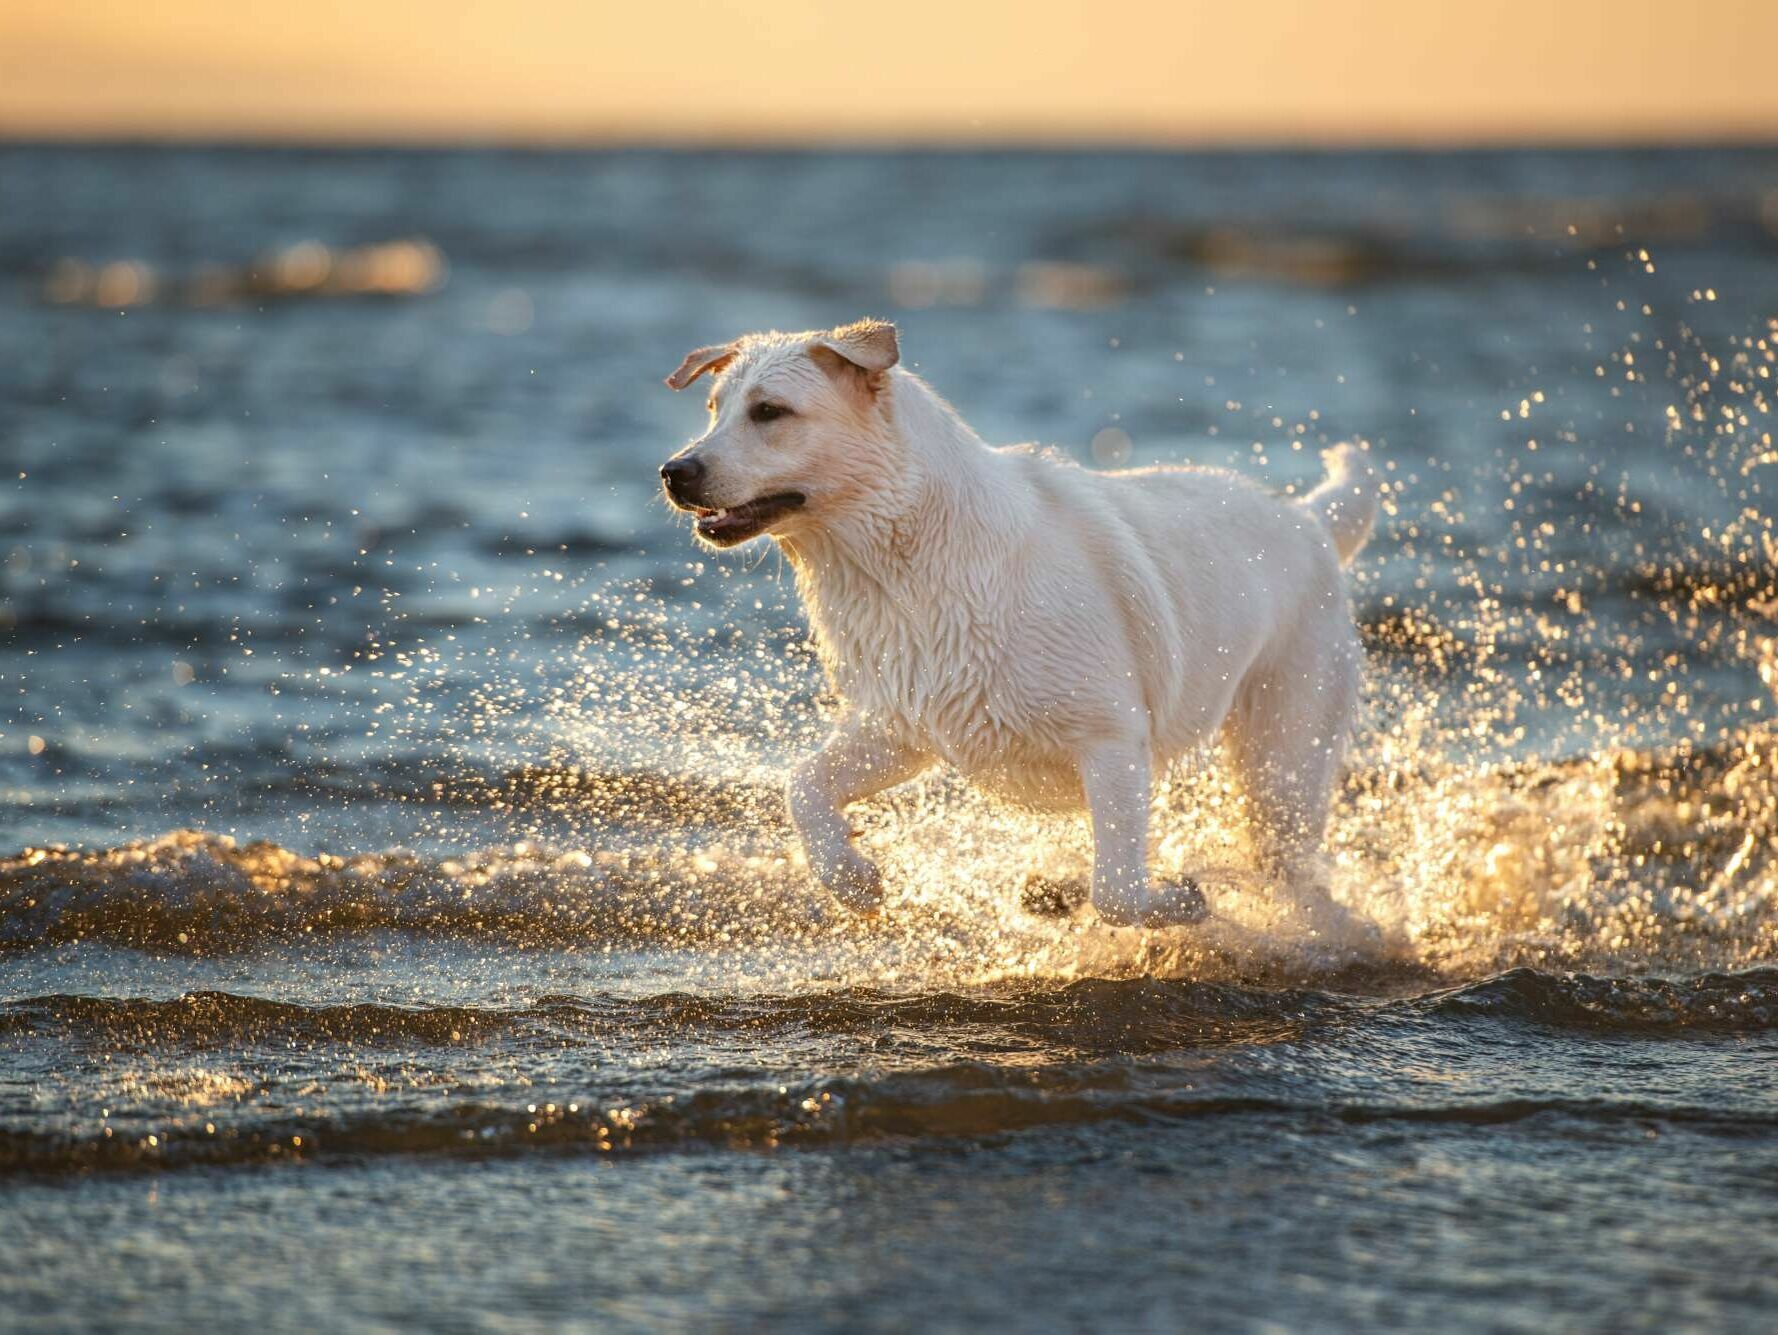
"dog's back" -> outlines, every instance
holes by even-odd
[[[1367,532],[1374,507],[1359,504],[1357,467],[1343,462],[1335,493],[1344,503],[1337,533],[1325,518],[1326,486],[1301,502],[1274,495],[1237,474],[1203,468],[1152,468],[1100,474],[1021,451],[999,452],[1018,482],[1007,490],[1016,500],[1008,519],[1009,541],[1003,557],[1006,598],[1021,611],[1011,622],[1026,651],[1013,657],[1068,679],[1029,686],[1040,696],[1096,694],[1087,681],[1126,678],[1136,686],[1134,702],[1146,711],[1156,752],[1171,757],[1214,736],[1254,669],[1276,658],[1308,628],[1335,648],[1353,638],[1340,557],[1363,541],[1352,536],[1360,518]]]

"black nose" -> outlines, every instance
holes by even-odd
[[[693,458],[681,456],[668,460],[660,469],[661,476],[669,493],[676,498],[689,501],[695,499],[695,490],[704,473],[704,464]]]

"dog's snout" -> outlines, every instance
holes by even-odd
[[[660,466],[660,474],[667,490],[675,499],[687,502],[696,500],[696,491],[702,480],[705,470],[701,461],[687,456],[676,456]]]

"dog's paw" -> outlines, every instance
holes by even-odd
[[[873,914],[879,910],[883,899],[883,882],[879,869],[865,857],[849,849],[843,855],[821,869],[819,878],[828,892],[846,908],[856,913]]]
[[[1294,925],[1330,948],[1359,953],[1375,953],[1383,947],[1383,935],[1377,924],[1335,900],[1325,891],[1298,896],[1286,906],[1289,919]]]
[[[1087,888],[1083,882],[1076,880],[1054,880],[1032,873],[1024,877],[1019,886],[1020,904],[1024,911],[1037,916],[1058,917],[1070,915],[1087,901]]]
[[[1187,879],[1175,884],[1151,890],[1145,902],[1139,905],[1116,901],[1095,905],[1100,920],[1110,926],[1120,927],[1163,928],[1194,925],[1202,922],[1210,916],[1206,897],[1194,881]]]
[[[1163,887],[1154,892],[1147,907],[1141,916],[1141,925],[1152,928],[1196,925],[1210,917],[1207,898],[1194,880],[1186,879],[1176,884]]]

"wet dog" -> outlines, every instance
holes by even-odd
[[[942,763],[1019,802],[1089,811],[1094,841],[1090,899],[1100,918],[1117,925],[1167,926],[1197,922],[1207,911],[1196,885],[1155,886],[1146,855],[1151,777],[1170,760],[1219,737],[1253,812],[1257,848],[1313,926],[1330,927],[1344,918],[1317,871],[1319,845],[1358,690],[1361,656],[1342,571],[1367,540],[1377,511],[1377,485],[1361,449],[1345,444],[1326,452],[1327,481],[1299,500],[1279,497],[1232,473],[1183,466],[1094,473],[1025,447],[991,448],[923,380],[900,367],[895,327],[871,319],[826,332],[753,334],[691,352],[665,383],[678,390],[711,376],[708,429],[660,469],[668,500],[694,515],[697,537],[718,548],[769,535],[789,559],[843,716],[820,751],[795,768],[787,803],[815,877],[847,907],[874,912],[883,894],[878,869],[852,846],[844,808]]]

